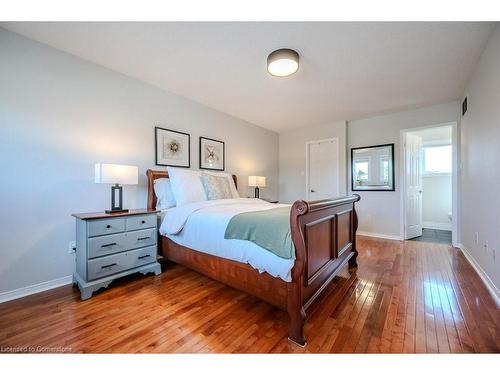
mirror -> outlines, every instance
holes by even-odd
[[[352,191],[394,191],[394,144],[387,144],[385,145],[380,145],[367,147],[351,148],[351,167]]]

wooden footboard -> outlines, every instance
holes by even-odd
[[[290,318],[289,339],[300,345],[305,345],[304,328],[306,317],[306,311],[311,304],[327,286],[344,266],[348,263],[350,270],[357,267],[356,233],[357,227],[357,217],[354,204],[360,199],[359,194],[335,199],[310,202],[304,201],[296,201],[292,207],[290,220],[292,237],[296,250],[296,260],[292,272],[292,282],[287,285],[287,308]]]

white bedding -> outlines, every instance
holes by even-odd
[[[225,230],[231,218],[239,213],[263,210],[286,206],[282,204],[272,204],[259,199],[248,198],[213,200],[196,202],[168,209],[164,214],[159,233],[168,237],[178,244],[209,254],[249,264],[260,272],[267,272],[271,275],[282,279],[287,282],[291,281],[291,270],[294,264],[294,259],[287,259],[281,258],[250,241],[231,239],[224,239]]]

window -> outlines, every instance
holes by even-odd
[[[442,145],[440,146],[429,146],[423,148],[424,154],[424,174],[443,173],[451,173],[452,169],[452,150],[451,145]]]
[[[367,162],[356,162],[355,165],[355,172],[356,180],[360,181],[364,180],[368,180],[369,167],[369,163]]]

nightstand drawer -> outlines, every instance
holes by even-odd
[[[117,219],[93,220],[88,222],[88,236],[91,237],[122,232],[125,231],[125,218],[115,218]]]
[[[127,231],[156,227],[157,221],[157,216],[155,215],[144,215],[142,216],[134,216],[126,218],[126,225]]]
[[[124,251],[131,249],[127,236],[127,233],[122,233],[106,236],[97,237],[88,239],[88,259],[112,254]]]
[[[154,228],[137,231],[129,232],[126,233],[129,246],[130,249],[149,246],[156,245],[157,241],[157,232],[156,227]]]
[[[116,234],[91,238],[88,241],[88,259],[99,257],[116,253],[132,249],[155,245],[157,237],[156,234],[156,228]]]
[[[156,246],[150,246],[152,247],[143,248],[122,253],[108,256],[91,260],[88,261],[88,280],[93,280],[107,276],[130,269],[136,268],[146,264],[151,263],[156,261]]]

